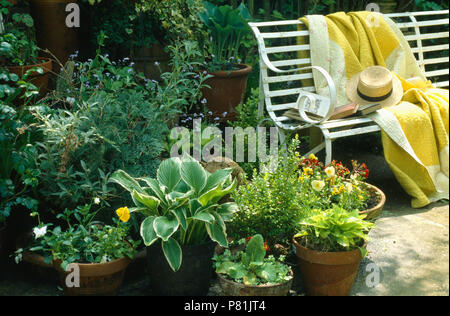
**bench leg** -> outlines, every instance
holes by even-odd
[[[332,140],[329,138],[325,137],[325,152],[326,150],[325,166],[326,166],[330,164],[332,160]]]

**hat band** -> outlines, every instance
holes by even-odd
[[[378,102],[383,101],[391,96],[393,92],[393,89],[391,89],[389,93],[383,96],[377,97],[372,97],[362,94],[358,88],[357,91],[357,92],[360,97],[365,100],[371,102]]]

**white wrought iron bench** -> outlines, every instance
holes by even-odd
[[[325,149],[325,164],[330,164],[332,157],[332,141],[339,138],[381,131],[379,126],[368,117],[352,117],[335,120],[328,120],[337,105],[336,90],[332,79],[324,69],[316,67],[312,67],[310,58],[298,58],[300,51],[310,52],[310,45],[297,45],[297,37],[309,37],[309,30],[298,31],[298,25],[303,23],[299,20],[280,21],[249,23],[257,39],[260,61],[260,95],[261,99],[258,110],[260,117],[264,117],[264,105],[269,116],[277,128],[282,142],[285,138],[285,131],[296,131],[313,128],[320,130],[322,139],[318,141],[307,155]],[[427,79],[432,81],[437,88],[448,88],[449,62],[448,52],[449,48],[449,10],[421,12],[385,14],[395,21],[409,43],[419,65],[424,72]],[[329,99],[316,95],[314,86],[301,87],[301,80],[313,79],[312,68],[318,70],[327,80],[330,93]],[[322,104],[327,104],[325,109],[321,109],[323,118],[318,120],[305,113],[304,104],[314,105],[316,101],[318,108]],[[295,120],[286,116],[285,112],[292,108],[298,109],[301,120]],[[292,43],[280,46],[280,40]],[[429,69],[432,64],[434,69]],[[436,53],[442,56],[436,57]]]

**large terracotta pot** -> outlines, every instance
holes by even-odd
[[[64,11],[68,3],[77,3],[77,0],[30,0],[31,14],[35,22],[37,43],[40,48],[45,49],[49,49],[62,64],[66,62],[71,54],[78,50],[78,28],[74,27],[70,28],[66,26],[66,16],[71,13]],[[54,62],[54,72],[59,72],[59,65]]]
[[[277,284],[273,284],[253,286],[248,286],[241,283],[235,282],[227,279],[220,274],[217,274],[220,286],[223,292],[226,296],[285,296],[288,294],[292,286],[293,278],[289,280],[282,283]],[[293,275],[292,270],[290,273],[292,277]]]
[[[236,119],[236,108],[243,100],[245,94],[247,83],[248,75],[252,70],[251,66],[244,64],[239,65],[240,70],[224,71],[219,71],[211,74],[213,77],[206,80],[204,83],[212,88],[206,88],[202,89],[202,93],[207,102],[207,106],[213,113],[213,117],[219,117],[221,121],[232,120]]]
[[[60,282],[66,296],[111,295],[116,295],[122,283],[127,266],[131,263],[131,258],[125,257],[106,263],[100,263],[78,264],[80,273],[80,287],[67,287],[66,282],[66,278],[71,271],[67,272],[62,269],[60,260],[54,260],[54,266],[59,274]]]
[[[355,280],[360,263],[362,259],[361,251],[358,249],[352,251],[342,252],[321,252],[309,249],[303,246],[294,238],[293,241],[295,247],[300,269],[302,274],[307,294],[311,296],[347,296],[350,292]]]
[[[40,96],[43,96],[47,91],[50,71],[52,70],[52,60],[48,58],[38,58],[41,62],[37,64],[32,65],[18,66],[8,66],[8,71],[17,75],[21,78],[27,71],[35,67],[39,67],[43,70],[43,74],[37,73],[39,72],[34,72],[29,76],[27,81],[31,82],[38,88],[40,92]]]
[[[368,209],[364,210],[359,213],[362,215],[366,215],[365,221],[366,220],[375,220],[381,213],[383,208],[386,201],[386,197],[382,190],[381,190],[375,186],[367,183],[365,183],[365,184],[373,197],[377,200],[377,204],[374,206]]]

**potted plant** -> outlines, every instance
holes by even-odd
[[[47,58],[39,57],[39,49],[34,40],[34,22],[31,16],[25,13],[16,13],[10,14],[9,9],[10,3],[5,0],[0,0],[1,8],[5,18],[4,25],[5,30],[0,35],[0,67],[6,67],[10,74],[14,74],[22,79],[26,74],[28,81],[38,87],[42,95],[47,90],[49,72],[52,66],[51,60]]]
[[[293,240],[300,268],[308,295],[315,296],[345,296],[349,294],[355,279],[361,259],[366,255],[365,243],[368,239],[367,233],[375,224],[364,220],[365,215],[359,215],[357,209],[350,212],[335,205],[331,209],[323,210],[318,210],[300,223],[299,232],[293,236]]]
[[[209,32],[210,61],[208,65],[208,72],[213,76],[205,82],[210,88],[203,88],[203,95],[207,101],[207,105],[214,115],[224,120],[231,120],[236,118],[236,108],[243,100],[246,89],[248,75],[251,71],[251,66],[241,63],[239,57],[242,38],[251,31],[247,23],[251,17],[249,12],[245,5],[242,3],[235,9],[228,5],[218,6],[204,1],[206,10],[199,15]]]
[[[227,248],[223,254],[213,256],[215,270],[217,274],[223,293],[228,296],[286,296],[292,286],[293,276],[291,268],[287,265],[283,263],[285,256],[280,256],[277,261],[273,255],[266,256],[267,245],[260,234],[249,238],[240,240],[240,244],[246,243],[245,250],[241,250],[234,253]]]
[[[202,27],[198,14],[204,10],[204,8],[201,0],[162,0],[158,1],[148,0],[138,0],[135,7],[136,11],[136,17],[134,22],[132,56],[136,63],[137,69],[145,73],[147,77],[156,80],[161,80],[161,74],[165,72],[169,72],[172,68],[170,64],[171,56],[167,48],[170,45],[176,45],[176,43],[188,41],[194,41],[198,43],[201,48],[204,45],[206,34]]]
[[[330,208],[335,204],[345,209],[352,210],[358,209],[361,215],[365,214],[367,220],[374,220],[381,212],[385,202],[385,195],[379,188],[365,182],[369,175],[369,170],[365,163],[359,163],[355,160],[351,160],[352,166],[352,171],[344,166],[342,162],[332,161],[330,165],[325,166],[312,153],[308,158],[302,158],[298,165],[299,169],[299,183],[298,190],[303,206],[312,209],[326,209]]]
[[[171,158],[164,160],[158,168],[156,178],[133,178],[120,169],[112,175],[111,180],[117,183],[130,192],[136,207],[129,210],[145,215],[140,227],[140,234],[147,248],[148,263],[148,270],[152,290],[154,295],[206,295],[209,288],[209,282],[212,272],[212,258],[216,242],[225,247],[228,245],[225,222],[229,220],[237,207],[233,202],[220,204],[220,200],[234,190],[236,182],[231,180],[232,169],[222,169],[211,174],[204,169],[201,164],[186,154],[182,159],[178,158]],[[140,182],[146,185],[141,186]]]
[[[91,205],[86,205],[72,210],[66,210],[56,217],[65,220],[67,229],[57,226],[52,229],[53,224],[49,223],[45,224],[41,222],[39,213],[35,212],[30,215],[38,217],[38,225],[33,230],[34,240],[28,250],[44,256],[44,261],[47,265],[52,262],[60,277],[60,282],[65,295],[115,295],[118,291],[122,282],[126,268],[137,251],[137,247],[140,242],[136,242],[127,236],[129,227],[125,223],[130,219],[130,214],[127,208],[120,208],[116,211],[118,218],[115,225],[104,225],[92,221],[100,209],[95,212],[91,212]],[[79,281],[75,277],[71,278],[70,274],[74,271],[74,263],[79,270]],[[23,252],[16,252],[16,255],[21,256]]]
[[[300,162],[301,158],[296,151],[299,141],[295,138],[289,145],[286,151],[280,150],[277,156],[284,159],[278,159],[276,169],[272,168],[271,162],[261,163],[260,171],[254,169],[251,181],[246,178],[231,196],[240,209],[233,217],[228,226],[228,235],[236,240],[260,233],[267,241],[274,253],[287,255],[290,251],[291,239],[297,228],[297,223],[303,219],[308,213],[308,209],[303,206],[299,197],[299,189],[298,170],[297,166]]]

